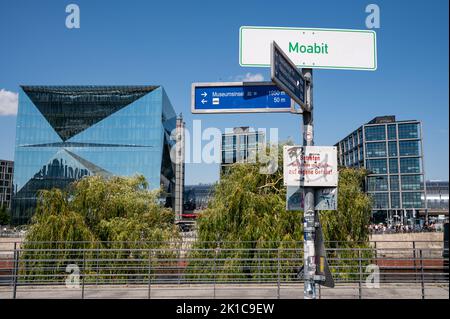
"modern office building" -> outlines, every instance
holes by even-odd
[[[152,189],[162,186],[168,195],[163,200],[167,206],[172,206],[175,179],[174,166],[170,158],[170,147],[175,142],[170,139],[170,135],[176,124],[176,115],[164,89],[159,86],[22,86],[19,95],[19,103],[17,119],[15,158],[14,191],[12,222],[18,224],[26,223],[34,212],[37,191],[41,189],[64,188],[70,183],[85,176],[92,175],[110,176],[114,175],[127,176],[138,174],[144,175]]]
[[[449,214],[449,181],[426,181],[426,197],[428,212],[429,216],[437,216],[442,215],[448,218]],[[422,199],[425,200],[425,198]]]
[[[214,193],[214,184],[199,184],[197,185],[189,185],[185,186],[184,193],[184,211],[187,212],[200,211],[206,209]]]
[[[227,167],[235,163],[255,163],[259,152],[265,145],[265,136],[263,131],[253,131],[248,127],[235,127],[231,133],[226,133],[222,134],[221,163],[221,172],[224,173]]]
[[[372,216],[374,222],[384,222],[393,223],[410,221],[415,218],[425,217],[427,210],[426,189],[424,174],[421,122],[415,120],[405,121],[396,121],[395,116],[380,116],[361,126],[335,145],[338,149],[338,162],[341,166],[366,168],[370,173],[366,180],[365,186],[366,190],[374,199]]]
[[[0,207],[6,207],[7,209],[11,209],[12,196],[13,190],[13,183],[14,165],[13,161],[4,160],[0,160]]]

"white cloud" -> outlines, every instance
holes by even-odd
[[[239,75],[235,77],[235,81],[249,82],[253,82],[264,81],[264,76],[260,73],[253,74],[249,72],[244,75]]]
[[[1,88],[0,93],[0,116],[7,115],[15,115],[17,114],[18,102],[18,93],[11,92]]]

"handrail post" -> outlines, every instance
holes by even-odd
[[[86,265],[85,260],[85,248],[83,248],[83,258],[82,275],[81,273],[82,277],[82,293],[81,298],[84,299],[84,288],[85,274],[86,270],[85,269]]]
[[[422,249],[420,249],[420,257],[421,275],[421,289],[422,299],[425,299],[425,295],[424,276],[424,271],[423,258]]]
[[[280,299],[280,265],[280,247],[278,247],[277,254],[277,299]]]
[[[17,286],[18,268],[18,259],[19,255],[17,249],[17,242],[14,242],[13,265],[13,299],[16,299],[17,293]]]
[[[216,299],[216,265],[217,251],[217,247],[214,251],[214,256],[213,273],[213,299]]]
[[[414,269],[414,281],[418,280],[417,279],[417,264],[416,247],[414,239],[412,242],[413,248],[413,253]]]
[[[149,247],[148,255],[149,253],[148,260],[148,299],[151,299],[151,250]]]
[[[98,246],[99,246],[97,241],[96,245],[97,249],[96,250],[96,260],[97,258],[96,263],[96,286],[98,286],[99,274],[99,264],[100,254],[100,250]]]
[[[358,249],[358,253],[359,271],[359,299],[362,299],[362,264],[361,249]]]

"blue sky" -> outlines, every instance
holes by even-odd
[[[0,0],[0,90],[17,92],[20,84],[159,84],[164,86],[177,113],[182,112],[188,128],[192,128],[193,119],[201,119],[203,127],[213,126],[222,129],[235,126],[251,126],[257,128],[278,127],[280,140],[290,138],[299,143],[301,116],[288,114],[194,115],[190,113],[191,82],[229,81],[241,78],[248,73],[270,79],[269,68],[243,68],[238,64],[239,27],[244,25],[356,29],[365,29],[365,6],[375,2],[381,9],[381,28],[377,29],[378,67],[377,71],[314,70],[315,145],[332,145],[360,125],[379,115],[396,115],[398,120],[417,119],[423,122],[426,179],[449,179],[449,100],[448,1],[298,1],[148,1],[52,0],[42,1]],[[15,115],[0,115],[0,159],[14,159]],[[188,164],[186,174],[186,184],[205,183],[218,180],[218,164]],[[65,26],[66,13],[65,8],[70,2],[79,5],[81,13],[81,28],[69,30]]]

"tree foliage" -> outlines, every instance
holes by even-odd
[[[158,192],[148,190],[144,176],[103,178],[99,176],[90,176],[75,182],[66,190],[54,189],[40,191],[38,205],[25,239],[23,254],[20,258],[28,265],[23,268],[25,273],[34,274],[38,273],[40,269],[55,269],[55,273],[64,272],[64,268],[67,263],[73,262],[77,264],[89,254],[96,258],[107,258],[109,254],[116,258],[129,258],[131,253],[126,249],[139,248],[158,248],[167,246],[169,241],[177,240],[178,232],[174,222],[174,213],[170,209],[161,207],[157,200]],[[133,259],[142,259],[145,263],[148,258],[148,252],[143,250],[141,254],[133,254]],[[70,249],[84,248],[91,249],[84,252]],[[59,249],[59,255],[55,256],[53,251],[48,249]],[[48,260],[55,259],[55,264],[49,267]],[[31,249],[43,249],[36,252]]]
[[[339,171],[338,198],[338,211],[324,211],[321,215],[321,219],[324,235],[326,240],[332,242],[340,242],[340,245],[355,245],[359,243],[363,244],[368,242],[369,238],[369,231],[368,227],[370,219],[370,215],[372,206],[372,200],[370,196],[363,192],[363,186],[364,180],[367,174],[367,170],[361,169],[349,168],[341,167]]]
[[[243,273],[236,260],[247,260],[249,268],[260,274],[265,271],[270,272],[276,271],[273,264],[258,268],[253,267],[259,257],[269,257],[259,248],[271,248],[273,257],[286,257],[283,267],[287,269],[298,262],[291,261],[296,253],[298,259],[302,249],[296,252],[303,238],[302,211],[286,211],[286,189],[283,185],[282,158],[282,145],[278,150],[278,169],[272,174],[261,174],[259,169],[266,164],[234,164],[215,187],[214,195],[207,209],[198,220],[198,240],[195,245],[196,248],[208,248],[209,250],[192,252],[192,257],[197,258],[204,256],[208,260],[215,258],[220,261],[218,266],[222,273]],[[363,192],[362,184],[367,173],[362,169],[341,168],[339,173],[338,198],[338,211],[324,211],[319,214],[323,227],[325,241],[342,241],[338,247],[367,247],[368,239],[368,226],[371,208],[371,198]],[[208,269],[201,261],[190,264],[193,273],[203,269]],[[246,250],[234,250],[226,248],[246,248]]]
[[[1,205],[0,206],[0,225],[6,225],[10,223],[10,214],[8,210],[5,206]]]

